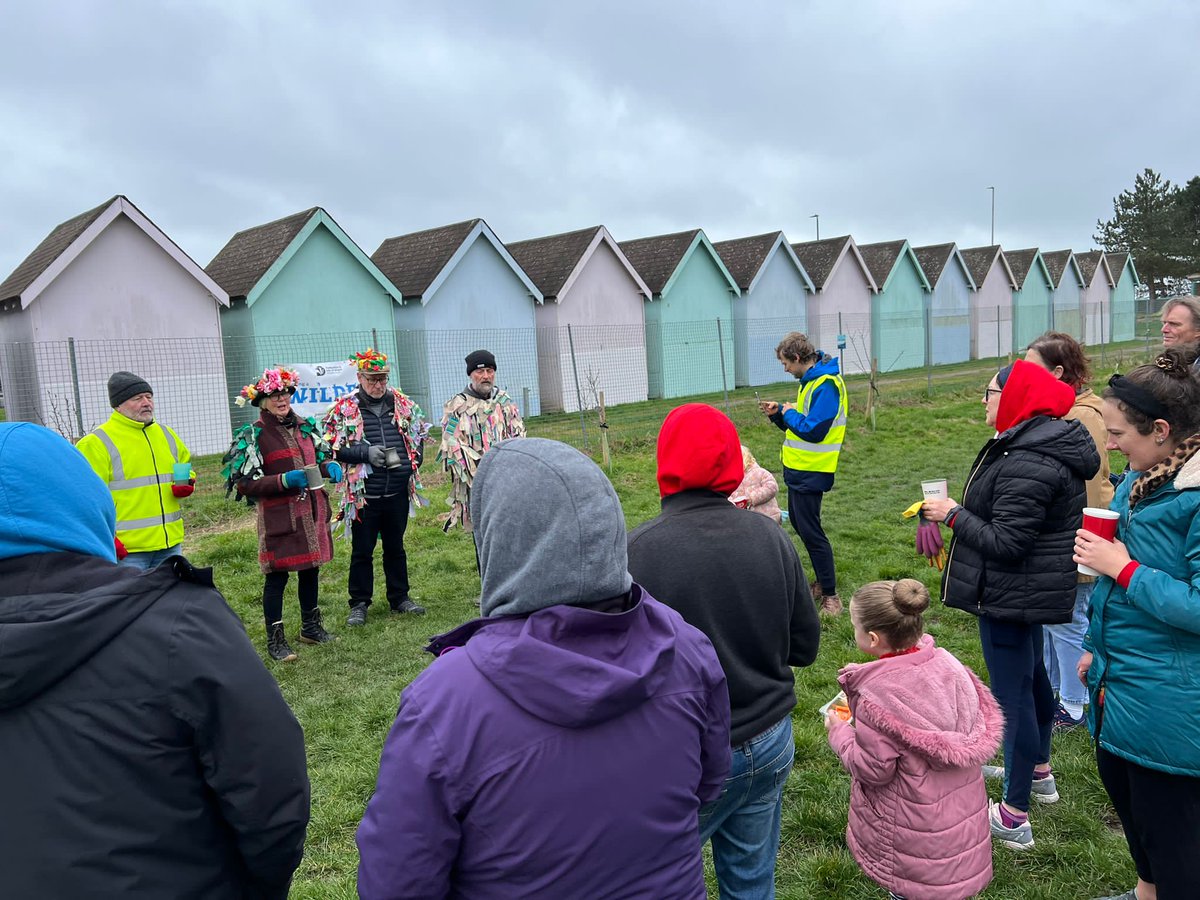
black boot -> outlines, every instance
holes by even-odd
[[[269,656],[275,661],[295,661],[298,657],[289,645],[285,637],[283,621],[272,623],[267,623],[267,648]]]
[[[325,630],[322,624],[322,618],[320,609],[316,608],[311,610],[302,612],[302,627],[299,638],[301,643],[314,644],[320,644],[334,640],[335,636]]]

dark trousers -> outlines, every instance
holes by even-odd
[[[388,603],[393,609],[408,598],[409,584],[406,553],[403,541],[409,517],[409,496],[403,492],[392,496],[369,499],[359,512],[359,518],[352,524],[351,535],[352,548],[349,569],[349,606],[372,603],[374,579],[374,553],[377,542],[382,539],[382,559]]]
[[[1057,705],[1044,664],[1042,626],[979,617],[979,627],[982,649],[990,680],[991,690],[1003,712],[1005,720],[1003,743],[1005,770],[1004,802],[1019,810],[1028,812],[1034,767],[1049,762],[1053,720]]]
[[[836,574],[832,547],[822,528],[820,517],[823,492],[801,492],[788,488],[788,512],[790,521],[808,552],[815,578],[825,595],[837,594]]]
[[[283,571],[266,573],[262,601],[265,621],[270,625],[283,620],[283,596],[290,572]],[[319,568],[312,568],[297,572],[299,604],[303,614],[318,609]]]
[[[1179,900],[1197,897],[1197,861],[1200,857],[1200,778],[1162,772],[1133,763],[1097,747],[1097,765],[1102,782],[1120,819],[1139,878],[1156,886],[1158,900]]]

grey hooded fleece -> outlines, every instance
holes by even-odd
[[[555,605],[585,605],[626,594],[633,583],[627,569],[627,541],[622,509],[612,485],[598,466],[571,446],[547,439],[524,438],[504,441],[492,447],[482,459],[473,482],[469,503],[482,577],[481,611],[484,616],[526,614]]]

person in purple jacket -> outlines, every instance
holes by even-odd
[[[704,900],[705,890],[698,822],[700,805],[718,799],[730,767],[730,711],[726,679],[710,641],[674,611],[655,600],[628,575],[624,518],[618,498],[601,470],[578,451],[556,441],[528,438],[499,443],[480,462],[469,502],[481,567],[483,616],[435,639],[427,649],[438,658],[403,692],[399,711],[383,749],[377,786],[356,836],[360,857],[357,892],[365,900],[400,898],[639,898]]]

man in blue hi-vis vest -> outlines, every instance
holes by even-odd
[[[822,612],[837,616],[844,608],[838,595],[833,551],[820,520],[823,495],[832,488],[846,429],[847,398],[845,385],[839,373],[838,361],[816,349],[805,333],[789,332],[776,347],[776,355],[785,370],[799,381],[796,403],[761,402],[760,406],[774,424],[785,432],[781,455],[788,494],[788,516],[809,555],[815,577],[812,587],[814,597],[819,599]]]

